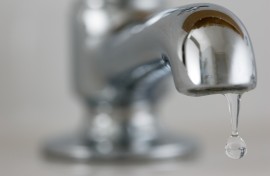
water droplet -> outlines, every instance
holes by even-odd
[[[227,141],[227,143],[225,147],[226,155],[231,158],[234,159],[239,159],[243,157],[247,152],[247,147],[245,141],[239,136],[230,136]]]
[[[228,138],[227,143],[225,147],[225,152],[227,156],[233,159],[239,159],[243,157],[247,152],[247,146],[245,142],[238,134],[238,129],[239,117],[240,107],[241,95],[239,94],[227,94],[225,95],[226,97],[228,102],[231,118],[232,132],[230,137]]]

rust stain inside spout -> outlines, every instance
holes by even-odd
[[[227,27],[233,30],[243,37],[244,35],[240,27],[239,26],[231,17],[224,13],[218,11],[212,10],[203,10],[194,13],[187,17],[183,24],[183,28],[186,32],[190,32],[191,30],[196,29],[202,27],[211,26],[215,25]]]

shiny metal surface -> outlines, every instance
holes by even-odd
[[[151,0],[148,4],[139,0],[134,1],[112,0],[102,1],[90,0],[78,1],[75,6],[72,17],[73,51],[75,76],[74,77],[76,90],[85,102],[89,111],[87,120],[84,124],[84,129],[81,134],[84,145],[89,153],[81,157],[72,157],[76,159],[107,158],[115,158],[119,157],[134,158],[134,152],[141,151],[148,158],[156,158],[145,154],[159,146],[159,141],[163,141],[155,115],[155,102],[161,98],[165,90],[161,88],[166,86],[164,79],[169,75],[173,76],[176,89],[181,93],[192,96],[200,96],[212,94],[222,94],[230,92],[243,93],[256,87],[256,68],[251,41],[245,28],[239,19],[227,9],[213,4],[194,4],[163,11],[150,18],[148,17],[162,7],[159,0]],[[74,145],[56,140],[56,142],[52,142],[47,149],[48,153],[64,156],[74,156],[74,150],[60,153],[61,149],[65,150],[70,146]],[[185,140],[180,143],[176,140],[170,144],[174,149],[171,154],[169,149],[169,156],[183,156],[194,151],[189,150],[173,153],[177,148],[185,146],[195,149],[192,141]],[[165,150],[159,150],[161,157]],[[131,153],[123,155],[118,153]]]

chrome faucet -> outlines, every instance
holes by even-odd
[[[49,154],[81,160],[127,158],[145,159],[183,157],[193,153],[196,148],[194,141],[187,138],[179,139],[163,133],[155,116],[156,103],[163,95],[166,88],[166,79],[169,75],[173,76],[176,89],[183,94],[191,96],[200,96],[212,94],[243,93],[256,87],[256,69],[252,45],[246,29],[237,17],[230,11],[220,6],[211,4],[195,4],[161,11],[163,3],[161,0],[78,0],[72,14],[73,57],[75,88],[81,98],[85,103],[88,113],[82,129],[77,136],[54,140],[48,144],[46,150]],[[158,14],[150,17],[154,13]]]

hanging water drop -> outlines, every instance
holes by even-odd
[[[230,136],[227,141],[227,143],[225,147],[225,151],[227,156],[233,159],[239,159],[243,157],[247,152],[247,147],[245,141],[239,136]]]
[[[240,107],[241,95],[239,94],[227,94],[225,95],[226,97],[228,102],[231,118],[232,132],[230,137],[228,138],[227,143],[225,147],[225,152],[227,156],[233,159],[239,159],[246,155],[247,151],[247,146],[245,142],[239,135],[238,131],[239,115]]]

